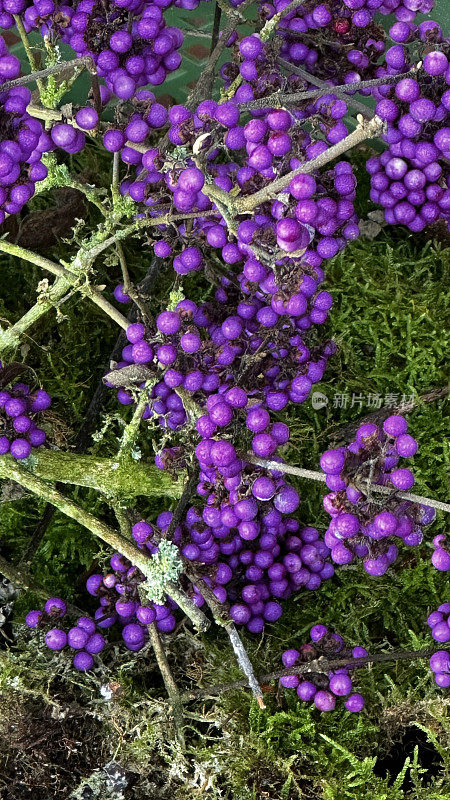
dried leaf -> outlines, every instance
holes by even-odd
[[[18,362],[12,362],[0,367],[0,388],[3,389],[10,383],[25,372],[27,367],[22,364]]]
[[[115,387],[122,387],[130,385],[134,383],[140,383],[153,377],[155,372],[143,365],[135,364],[123,368],[119,370],[114,370],[106,374],[103,378],[103,382],[108,383]]]

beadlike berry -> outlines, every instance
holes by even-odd
[[[67,642],[67,634],[62,630],[58,628],[53,628],[48,631],[45,637],[45,642],[47,646],[51,649],[56,651],[61,650],[66,646]]]

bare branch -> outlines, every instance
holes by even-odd
[[[251,454],[247,454],[246,458],[249,462],[270,470],[276,470],[280,472],[290,474],[309,479],[321,482],[325,482],[327,476],[322,472],[305,469],[274,461],[267,460],[256,457]],[[450,513],[450,505],[441,501],[407,492],[399,492],[395,490],[395,497],[407,500],[429,506]],[[393,490],[388,487],[370,483],[370,489],[375,492],[387,495],[393,495]],[[369,484],[369,480],[364,479],[360,482]]]
[[[240,198],[238,197],[235,202],[235,209],[238,214],[250,213],[259,205],[269,199],[274,198],[287,187],[293,178],[300,174],[309,174],[322,167],[367,139],[377,136],[384,128],[384,122],[376,115],[372,120],[366,123],[361,119],[360,125],[351,133],[338,143],[332,146],[315,158],[308,161],[300,167],[277,179],[256,193]]]

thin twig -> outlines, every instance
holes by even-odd
[[[191,498],[195,491],[195,489],[198,479],[198,472],[195,470],[188,479],[175,509],[171,520],[169,526],[166,531],[163,532],[163,537],[171,540],[175,530],[181,521],[185,510]]]
[[[85,67],[89,68],[89,64],[93,64],[91,56],[85,56],[78,59],[74,59],[69,61],[65,61],[42,70],[33,70],[30,74],[22,76],[2,84],[1,88],[2,92],[6,91],[17,86],[22,86],[34,81],[36,82],[63,71],[69,71],[73,72],[76,68]]]
[[[297,467],[275,461],[266,460],[256,457],[249,453],[246,457],[247,461],[270,470],[276,470],[280,472],[289,474],[321,482],[325,482],[326,478],[325,474],[321,472]],[[450,513],[450,504],[430,498],[421,496],[408,492],[399,492],[395,490],[395,497],[407,500],[429,506]],[[382,486],[372,483],[370,485],[371,490],[382,494],[391,495],[393,490],[386,486]],[[362,479],[360,483],[368,483],[367,479]]]
[[[183,729],[184,724],[183,719],[183,713],[181,697],[177,686],[173,677],[159,633],[154,623],[148,626],[150,640],[155,654],[156,660],[162,676],[167,693],[171,703],[174,723],[179,744],[184,750],[185,744]]]
[[[347,440],[355,435],[357,430],[363,423],[372,422],[380,424],[389,416],[393,414],[404,414],[409,412],[422,403],[430,403],[444,398],[448,396],[450,392],[450,387],[445,386],[443,387],[437,387],[423,394],[417,396],[417,399],[411,398],[394,406],[387,406],[381,407],[372,412],[365,415],[358,420],[353,422],[344,424],[333,430],[325,430],[320,436],[332,441],[340,441]]]
[[[99,81],[97,73],[97,69],[93,60],[94,59],[90,59],[90,64],[87,65],[91,80],[91,84],[92,96],[95,109],[100,119],[102,111],[102,106]]]
[[[13,16],[16,27],[25,50],[32,73],[37,85],[40,97],[42,97],[45,90],[45,86],[41,78],[37,76],[36,60],[28,39],[21,17],[15,14]],[[2,91],[5,91],[5,85],[2,86]]]
[[[127,294],[139,309],[143,317],[143,321],[148,325],[151,321],[151,314],[147,306],[140,297],[139,292],[135,288],[130,278],[129,272],[123,247],[121,242],[116,242],[116,248],[122,273],[124,294]]]
[[[413,651],[394,651],[390,653],[382,653],[355,658],[326,659],[323,657],[295,666],[258,676],[257,680],[263,685],[288,675],[304,675],[310,673],[322,672],[327,673],[337,669],[346,667],[354,669],[363,667],[368,664],[385,663],[407,660],[411,661],[429,658],[436,652],[436,648]],[[212,695],[220,695],[225,692],[248,687],[246,682],[241,680],[226,684],[207,687],[203,690],[184,693],[181,698],[184,703],[197,699],[202,699]],[[450,653],[450,649],[440,646],[439,651],[443,650]]]
[[[132,541],[132,528],[130,519],[127,512],[127,509],[123,507],[117,498],[108,498],[108,501],[111,507],[114,511],[120,530],[123,536],[130,541]]]
[[[120,197],[119,188],[119,175],[120,161],[119,152],[114,152],[113,156],[112,167],[112,175],[111,192],[114,205]]]
[[[422,62],[418,62],[407,72],[394,75],[386,75],[379,78],[333,86],[312,75],[301,67],[295,66],[281,57],[276,59],[280,66],[281,66],[311,83],[332,93],[338,91],[342,93],[356,92],[368,88],[374,88],[379,86],[394,85],[404,79],[415,76],[422,65]],[[316,96],[315,90],[307,93],[310,97]]]
[[[99,291],[87,284],[81,284],[77,285],[80,278],[76,273],[38,254],[19,246],[4,239],[0,239],[0,251],[7,253],[27,261],[48,271],[60,278],[64,278],[70,285],[74,286],[84,295],[100,308],[121,327],[126,330],[129,324],[127,319],[113,306],[103,296]]]
[[[0,554],[0,573],[18,588],[27,591],[31,591],[35,593],[40,597],[46,600],[50,597],[49,593],[41,586],[34,579],[23,567],[13,565]]]
[[[250,687],[255,698],[260,708],[265,708],[262,690],[255,676],[253,667],[233,621],[230,618],[226,610],[218,601],[211,589],[201,576],[197,575],[196,570],[192,567],[185,568],[185,572],[191,581],[201,593],[210,609],[213,615],[215,622],[226,631],[229,638],[238,662],[240,668],[246,677],[246,684]]]
[[[376,115],[371,121],[365,123],[361,117],[360,125],[351,133],[343,139],[320,154],[315,158],[308,161],[300,167],[277,179],[256,193],[240,198],[238,197],[234,204],[237,214],[249,213],[254,210],[257,206],[271,198],[273,198],[287,187],[293,178],[300,174],[309,174],[319,169],[367,139],[377,136],[384,129],[385,123]]]
[[[346,96],[346,91],[350,91],[346,85],[342,86],[334,86],[311,75],[301,68],[295,67],[285,60],[280,58],[278,61],[280,65],[289,69],[292,73],[300,76],[305,80],[316,85],[320,89],[292,93],[276,92],[266,97],[259,98],[256,100],[241,104],[239,104],[239,110],[246,111],[261,108],[270,107],[272,102],[277,103],[278,106],[295,104],[308,99],[314,99],[326,94],[331,94],[343,100],[349,105],[353,107],[367,119],[372,119],[375,113],[366,105],[352,98]]]

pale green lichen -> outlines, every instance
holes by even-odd
[[[146,582],[142,588],[143,592],[150,601],[160,604],[164,603],[167,592],[167,584],[172,581],[175,582],[182,571],[183,567],[178,548],[174,543],[166,539],[162,539],[158,547],[158,551],[152,555],[151,561],[146,566]]]
[[[70,83],[66,81],[58,82],[55,75],[50,75],[47,79],[47,85],[43,91],[41,91],[41,101],[44,106],[51,109],[56,109],[58,106],[60,101],[70,88]]]

